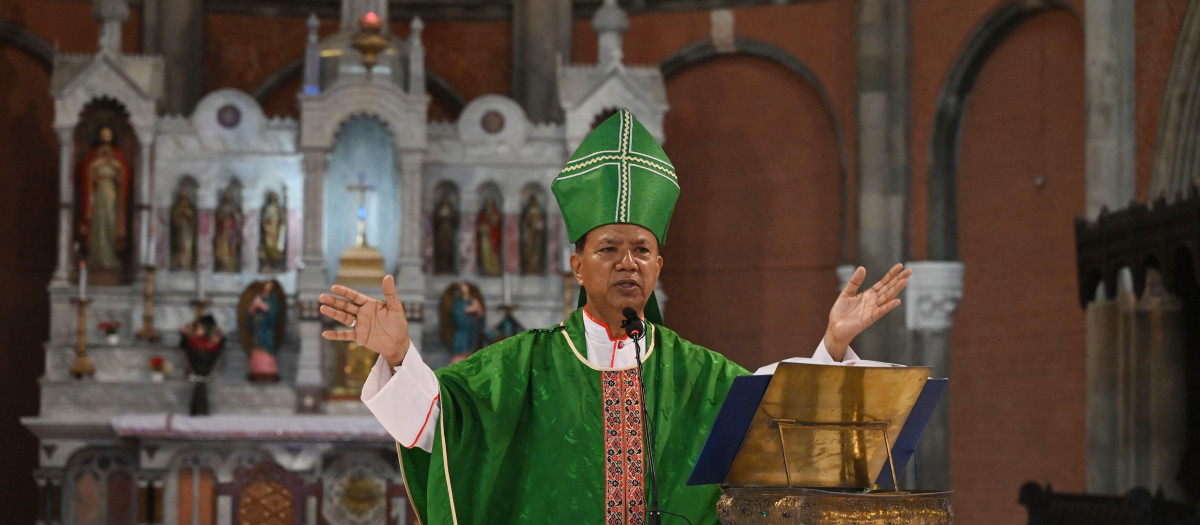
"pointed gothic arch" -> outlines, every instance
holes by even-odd
[[[1184,195],[1186,191],[1193,188],[1200,175],[1200,90],[1197,86],[1200,82],[1200,36],[1200,5],[1190,1],[1177,39],[1172,64],[1164,91],[1154,156],[1150,193],[1151,197],[1164,195],[1169,201]]]
[[[968,101],[976,80],[994,51],[1023,22],[1048,11],[1058,9],[1075,12],[1065,0],[1010,0],[993,11],[972,32],[969,40],[959,53],[937,97],[933,134],[930,144],[930,165],[928,175],[929,222],[928,227],[928,257],[932,260],[958,260],[957,199],[957,172],[962,124]]]
[[[8,21],[0,20],[0,46],[11,46],[23,52],[33,58],[48,74],[52,72],[54,50],[49,42],[24,27]]]
[[[849,229],[850,219],[848,209],[847,168],[848,164],[845,134],[829,93],[824,85],[813,71],[803,61],[786,51],[772,44],[751,39],[737,37],[731,50],[718,50],[715,44],[710,40],[697,41],[675,52],[663,60],[659,65],[665,81],[685,70],[699,65],[720,57],[731,56],[745,56],[764,59],[781,66],[798,75],[815,90],[826,110],[835,135],[839,158],[840,208],[842,212],[839,231],[840,260],[845,261],[849,253]]]

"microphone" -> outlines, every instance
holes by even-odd
[[[645,327],[644,323],[637,315],[636,311],[630,307],[625,307],[622,313],[626,319],[620,325],[634,341],[638,341],[644,337]]]
[[[650,503],[647,514],[647,522],[651,525],[661,525],[661,512],[659,506],[659,495],[656,477],[656,466],[653,454],[654,446],[654,432],[649,420],[649,414],[647,410],[641,351],[637,342],[645,336],[645,322],[637,316],[637,312],[632,307],[625,307],[622,312],[625,319],[621,325],[635,345],[635,357],[637,364],[637,375],[638,387],[641,394],[641,405],[643,428],[643,442],[648,468],[650,491]]]

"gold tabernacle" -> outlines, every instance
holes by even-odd
[[[846,367],[791,363],[780,363],[766,391],[724,483],[725,487],[777,487],[872,488],[890,455],[891,444],[895,442],[930,373],[929,367]]]

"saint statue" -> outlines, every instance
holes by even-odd
[[[484,275],[500,275],[502,268],[502,225],[503,219],[493,196],[488,196],[477,217],[477,244],[479,264],[479,274]]]
[[[254,282],[247,288],[239,302],[239,317],[243,345],[249,353],[249,367],[248,380],[258,382],[277,382],[279,378],[277,366],[278,345],[283,335],[285,298],[277,281]]]
[[[501,319],[491,330],[487,332],[487,337],[491,343],[497,342],[519,334],[525,330],[524,326],[518,321],[515,318],[512,314],[516,307],[515,305],[503,305],[498,308],[504,313]]]
[[[477,350],[489,343],[484,336],[484,318],[485,312],[482,296],[477,287],[465,282],[451,284],[444,292],[439,308],[443,342],[451,348],[452,363],[465,359]]]
[[[267,201],[260,212],[260,229],[261,233],[259,253],[260,267],[260,272],[281,272],[286,270],[285,252],[286,232],[286,210],[279,201],[279,195],[272,191],[267,193]]]
[[[78,169],[78,184],[81,194],[81,214],[78,231],[82,244],[86,249],[89,267],[101,270],[119,270],[123,267],[119,253],[125,249],[127,230],[127,196],[132,174],[125,156],[115,144],[112,128],[105,126],[100,128],[98,135],[99,140],[85,155]]]
[[[223,191],[215,215],[215,228],[213,242],[214,270],[218,272],[226,272],[235,273],[241,271],[241,257],[243,214],[241,207],[241,186],[234,181]]]
[[[188,184],[180,184],[176,194],[175,201],[170,210],[169,224],[170,228],[170,262],[173,269],[189,271],[195,269],[195,246],[197,219],[197,210],[189,194]]]
[[[456,255],[458,242],[459,214],[449,192],[444,192],[435,210],[433,222],[434,264],[434,272],[438,274],[452,274],[456,272]]]
[[[194,384],[190,410],[190,415],[206,415],[210,414],[207,391],[207,383],[211,381],[214,375],[217,362],[221,354],[225,340],[224,335],[211,315],[205,315],[198,320],[183,326],[179,330],[181,335],[180,346],[184,350],[189,366],[188,380]]]
[[[537,193],[531,195],[521,215],[521,270],[523,274],[541,274],[545,272],[546,235],[546,217],[545,212],[539,202]]]

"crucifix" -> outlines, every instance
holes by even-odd
[[[366,193],[375,190],[374,186],[365,183],[365,175],[361,172],[358,176],[358,183],[347,187],[347,191],[358,194],[359,205],[357,211],[357,225],[356,246],[363,247],[367,246],[366,235],[366,215],[365,201]]]

